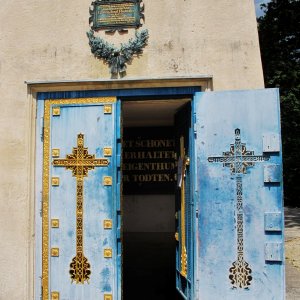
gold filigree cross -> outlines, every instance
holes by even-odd
[[[247,168],[254,167],[256,163],[263,162],[269,160],[269,156],[263,155],[255,155],[253,151],[247,151],[246,144],[241,142],[241,132],[239,128],[235,128],[235,143],[230,145],[230,151],[223,152],[223,156],[208,157],[208,162],[213,163],[223,163],[223,167],[227,167],[230,168],[231,174],[235,176],[236,182],[236,226],[237,252],[237,258],[229,269],[229,278],[234,288],[242,288],[247,289],[251,285],[252,277],[252,270],[249,264],[244,257],[244,220],[243,197],[243,176],[247,175]]]
[[[76,184],[77,188],[76,195],[76,256],[72,260],[70,264],[70,273],[72,282],[83,284],[89,281],[91,272],[89,260],[84,256],[83,237],[83,213],[84,193],[83,195],[84,187],[84,177],[88,177],[88,171],[93,169],[96,167],[104,167],[109,165],[109,161],[107,159],[99,158],[95,158],[95,155],[88,154],[88,148],[84,148],[84,136],[81,132],[77,137],[77,147],[73,148],[72,154],[68,154],[65,159],[53,159],[53,166],[58,167],[64,167],[68,170],[72,170],[72,174],[76,179]]]

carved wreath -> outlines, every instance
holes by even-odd
[[[114,47],[116,46],[105,41],[99,37],[95,37],[93,29],[86,33],[89,39],[89,43],[91,50],[95,57],[103,60],[109,65],[110,69],[112,75],[120,74],[121,76],[125,76],[127,66],[125,65],[132,61],[134,55],[138,56],[143,53],[143,49],[146,45],[149,37],[148,30],[136,31],[134,39],[130,39],[126,44],[121,44],[120,48]]]

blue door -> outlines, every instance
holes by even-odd
[[[193,263],[194,255],[193,257],[194,225],[194,221],[192,195],[190,160],[192,152],[191,149],[191,140],[193,139],[191,127],[191,103],[189,102],[178,111],[175,115],[175,135],[176,153],[178,160],[178,168],[176,194],[176,207],[175,222],[176,256],[176,288],[179,295],[184,299],[193,299],[193,274],[194,270]]]
[[[284,270],[281,150],[278,90],[194,93],[190,126],[179,133],[179,154],[178,161],[181,166],[177,187],[179,203],[177,218],[177,240],[176,284],[183,297],[190,300],[243,299],[284,299]],[[37,181],[40,173],[42,180],[41,232],[42,246],[37,245],[37,253],[41,252],[42,256],[37,255],[37,269],[41,261],[42,269],[35,273],[41,275],[42,286],[41,297],[36,290],[36,299],[48,300],[121,299],[121,262],[120,161],[120,106],[114,97],[45,100],[43,105],[38,104],[38,116],[43,116],[42,140],[38,142],[37,150],[42,143],[43,153],[37,152],[37,157],[41,157],[42,173],[37,165]],[[42,121],[38,120],[39,127]]]
[[[121,292],[120,285],[121,278],[120,264],[121,260],[119,191],[120,173],[119,118],[119,106],[114,97],[86,98],[55,100],[45,100],[44,107],[43,158],[43,186],[42,225],[42,300],[65,300],[102,299],[106,300],[120,299]]]
[[[281,151],[279,104],[278,90],[274,89],[263,90],[196,93],[193,101],[194,119],[194,161],[192,165],[194,176],[194,191],[196,224],[194,261],[195,267],[194,289],[195,293],[194,299],[212,300],[221,299],[274,299],[284,299],[285,290],[284,273],[284,248],[283,225]]]

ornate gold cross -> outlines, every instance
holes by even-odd
[[[68,170],[72,170],[73,177],[76,177],[77,188],[76,195],[76,256],[72,260],[70,264],[70,270],[69,272],[71,276],[72,282],[84,284],[84,282],[89,280],[91,272],[89,260],[84,256],[83,245],[83,206],[84,198],[83,194],[84,188],[84,177],[88,177],[88,171],[93,169],[96,167],[104,167],[109,165],[109,161],[107,159],[99,158],[95,158],[95,155],[88,154],[88,148],[84,148],[84,136],[81,132],[77,137],[77,148],[73,148],[72,154],[68,154],[65,159],[53,159],[53,166],[58,167],[64,167]]]

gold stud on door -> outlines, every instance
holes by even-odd
[[[111,248],[108,248],[104,249],[104,258],[112,258],[112,249]]]
[[[111,186],[112,184],[112,177],[108,176],[104,176],[103,179],[103,185],[106,186]]]
[[[108,219],[107,219],[103,221],[103,225],[104,229],[112,229],[112,220]]]
[[[59,300],[59,292],[55,291],[51,292],[51,300]]]
[[[51,219],[51,228],[59,228],[59,219]]]
[[[60,107],[53,107],[52,110],[52,115],[55,116],[60,116]]]

